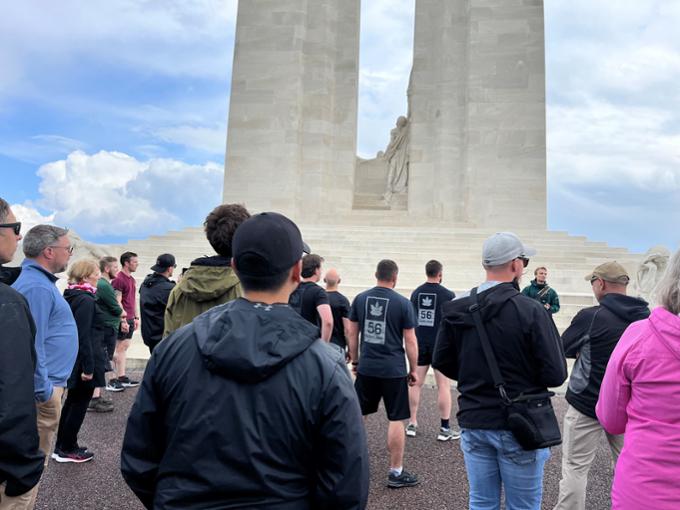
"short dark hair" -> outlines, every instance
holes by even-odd
[[[302,259],[302,265],[301,276],[304,278],[308,278],[312,276],[318,268],[320,268],[322,263],[324,260],[320,255],[316,254],[306,254]]]
[[[204,228],[208,242],[217,253],[224,257],[232,257],[232,240],[235,232],[239,225],[249,218],[250,214],[244,206],[240,204],[223,204],[213,209],[208,215],[204,223]]]
[[[441,273],[443,268],[442,264],[438,261],[433,259],[427,262],[425,268],[427,278],[428,277],[436,277]]]
[[[99,266],[101,273],[105,272],[106,268],[110,266],[110,265],[118,260],[114,257],[110,256],[103,256],[99,261]]]
[[[119,260],[120,260],[121,267],[124,267],[126,262],[128,262],[133,258],[138,256],[136,253],[128,251],[127,251],[122,254],[121,255]]]
[[[377,280],[382,281],[390,281],[394,280],[398,273],[398,268],[397,264],[393,260],[387,259],[383,259],[378,263],[376,271],[376,276]]]
[[[274,292],[279,290],[285,283],[290,273],[290,269],[277,274],[265,277],[251,277],[239,274],[238,269],[236,269],[236,273],[244,290],[246,291],[267,292]]]

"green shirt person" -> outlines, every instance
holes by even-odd
[[[531,281],[530,285],[525,287],[522,291],[524,295],[539,301],[549,313],[553,314],[558,312],[560,308],[559,299],[558,295],[555,290],[548,285],[547,280],[547,268],[543,267],[539,267],[534,270],[535,279]]]

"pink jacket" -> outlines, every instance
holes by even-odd
[[[653,310],[649,318],[630,325],[620,339],[608,363],[596,408],[598,418],[604,428],[611,434],[625,433],[624,446],[616,466],[612,491],[612,509],[635,509],[676,510],[680,508],[680,317],[660,307]]]

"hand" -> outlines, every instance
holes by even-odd
[[[134,328],[133,330],[135,331],[139,329],[140,320],[139,318],[135,318],[134,321]]]
[[[544,304],[544,308],[547,310],[550,310],[550,304],[546,304],[548,303]]]
[[[352,374],[356,376],[357,375],[358,363],[359,362],[352,362],[351,365]]]
[[[129,333],[129,324],[126,320],[122,320],[121,323],[121,328],[120,328],[122,333]]]
[[[93,379],[93,374],[88,374],[82,373],[81,375],[81,379],[84,381],[89,381]]]
[[[408,375],[407,377],[409,386],[415,386],[418,381],[418,379],[416,371],[411,371]]]

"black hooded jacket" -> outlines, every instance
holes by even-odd
[[[610,293],[602,297],[600,305],[580,310],[562,336],[566,357],[577,358],[570,377],[566,400],[581,413],[597,420],[595,411],[600,389],[608,361],[622,334],[631,323],[647,318],[650,314],[648,303],[643,300],[622,294]]]
[[[154,350],[129,417],[122,450],[121,469],[126,482],[148,509],[220,508],[295,509],[364,509],[368,494],[368,461],[366,439],[357,398],[342,354],[318,339],[318,329],[294,312],[288,305],[266,305],[241,298],[210,310],[169,336]]]
[[[4,283],[0,283],[0,484],[6,482],[5,492],[9,496],[18,496],[28,491],[37,484],[43,471],[44,455],[39,449],[33,376],[35,368],[36,358],[34,343],[36,329],[27,303],[22,295]]]
[[[160,342],[163,336],[164,326],[164,316],[170,293],[175,286],[175,282],[170,280],[161,274],[155,272],[147,275],[140,288],[140,306],[141,332],[144,343],[149,346],[155,346]]]
[[[501,283],[478,294],[481,315],[508,394],[512,398],[522,393],[537,393],[562,384],[567,376],[566,362],[558,332],[550,316],[539,302],[523,295],[510,283]],[[494,383],[469,308],[473,302],[468,296],[444,304],[442,320],[435,347],[432,366],[448,377],[458,381],[459,401],[458,421],[461,427],[477,429],[508,429],[502,402]]]

